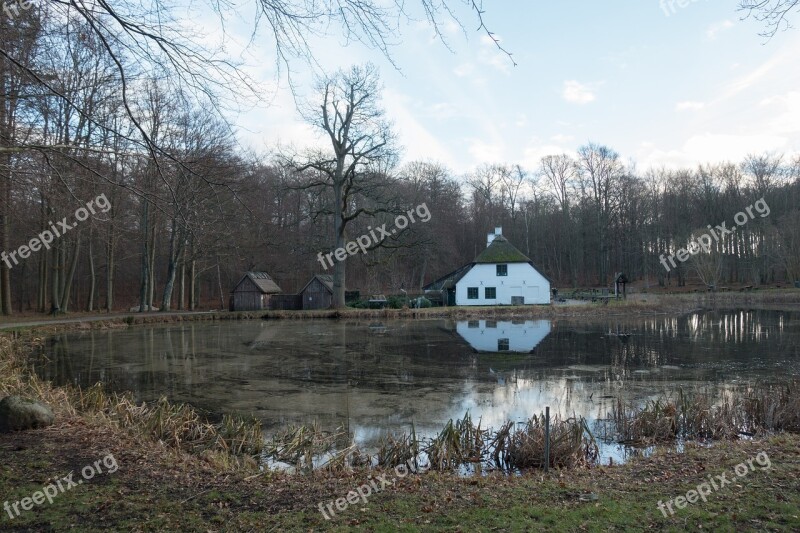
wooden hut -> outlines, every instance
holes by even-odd
[[[327,309],[331,307],[333,298],[333,275],[318,275],[313,277],[300,292],[302,299],[302,310]]]
[[[245,275],[235,287],[231,293],[230,306],[230,311],[244,311],[265,310],[269,309],[270,300],[270,296],[282,292],[280,288],[266,272],[247,272]]]

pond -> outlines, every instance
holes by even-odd
[[[163,395],[176,402],[189,402],[214,418],[230,412],[261,418],[267,436],[291,424],[317,422],[326,430],[342,426],[353,434],[356,442],[369,450],[385,432],[410,428],[413,423],[418,435],[433,436],[452,418],[461,418],[467,411],[485,427],[498,428],[505,420],[522,421],[546,408],[565,417],[579,414],[591,422],[605,418],[617,398],[638,403],[682,391],[706,391],[717,398],[745,384],[761,381],[779,381],[800,373],[800,313],[791,311],[733,310],[696,312],[687,315],[629,319],[611,318],[591,321],[541,320],[289,321],[200,322],[58,335],[48,339],[37,362],[37,373],[57,383],[90,386],[101,380],[117,391],[132,391],[137,400],[153,400]],[[624,458],[624,449],[607,443],[601,447],[601,460]]]

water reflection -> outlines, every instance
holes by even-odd
[[[177,325],[88,332],[54,336],[45,343],[36,371],[55,382],[88,386],[102,380],[116,390],[131,390],[138,400],[153,400],[164,394],[172,400],[189,402],[215,417],[228,412],[258,416],[268,433],[291,423],[307,423],[317,419],[327,430],[342,425],[362,444],[371,445],[387,430],[414,425],[420,434],[430,434],[467,410],[487,428],[509,419],[521,421],[547,406],[566,417],[576,413],[591,419],[603,418],[618,397],[641,402],[682,389],[704,389],[718,397],[749,381],[800,375],[800,314],[794,312],[736,311],[694,313],[686,316],[623,320],[491,322],[477,321],[477,326],[445,320],[368,322],[364,321],[186,323]],[[498,350],[501,339],[508,339],[508,350]]]
[[[488,353],[493,352],[504,352],[533,353],[535,347],[550,333],[551,325],[550,320],[521,320],[507,321],[485,320],[471,320],[467,321],[458,321],[456,327],[458,333],[475,351]]]

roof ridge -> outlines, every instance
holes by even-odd
[[[474,259],[474,263],[509,263],[532,262],[529,258],[514,246],[508,239],[501,235],[497,235],[487,247]]]

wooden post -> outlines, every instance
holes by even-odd
[[[545,439],[544,470],[546,474],[549,470],[550,448],[550,407],[546,405],[545,414]]]

